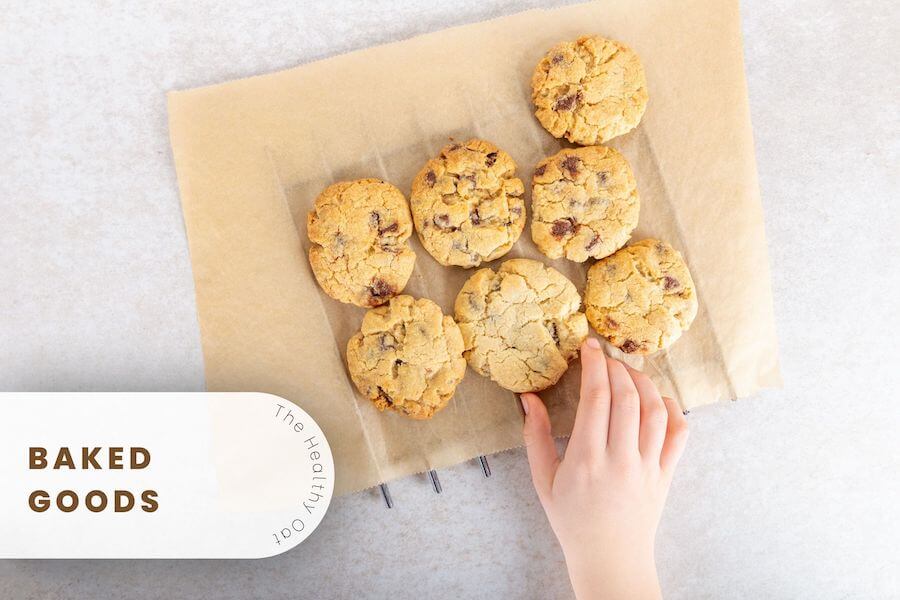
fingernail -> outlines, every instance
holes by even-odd
[[[601,345],[598,339],[593,337],[589,337],[586,341],[586,345],[594,349],[600,349]]]
[[[527,399],[524,395],[520,395],[519,398],[523,410],[526,415],[527,415],[529,410],[528,405]]]

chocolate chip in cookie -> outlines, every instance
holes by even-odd
[[[309,261],[317,281],[325,293],[336,300],[361,306],[372,306],[381,304],[404,288],[412,272],[416,256],[407,242],[413,228],[406,199],[396,187],[379,179],[363,179],[332,184],[316,198],[314,206],[307,216],[307,232],[310,240]]]
[[[584,295],[587,317],[595,330],[624,352],[631,354],[649,354],[668,347],[678,339],[690,326],[697,313],[698,308],[695,290],[688,268],[680,254],[666,243],[650,239],[632,244],[599,261],[589,269]]]
[[[389,283],[383,279],[378,278],[373,280],[368,289],[370,299],[369,304],[372,306],[377,306],[383,303],[385,299],[388,299],[396,294],[396,289]]]
[[[578,104],[583,98],[582,92],[577,92],[577,93],[565,95],[558,97],[553,107],[553,110],[558,111],[571,111],[575,109]]]
[[[453,319],[444,315],[435,303],[426,299],[415,299],[407,295],[393,297],[388,304],[369,310],[363,319],[361,330],[349,340],[346,353],[348,369],[355,385],[361,394],[370,399],[379,410],[391,410],[414,419],[428,419],[448,404],[466,371],[461,332]]]
[[[551,233],[555,238],[560,239],[570,234],[575,231],[576,224],[573,218],[567,218],[565,219],[560,219],[554,222],[551,229]]]
[[[578,157],[571,155],[567,155],[560,164],[561,169],[567,173],[572,180],[577,177],[581,161]]]
[[[453,143],[443,148],[438,156],[428,161],[413,181],[411,200],[411,207],[420,240],[428,252],[442,265],[469,267],[497,258],[510,250],[524,227],[524,185],[515,175],[515,164],[510,156],[492,144],[483,140],[472,139],[463,144]]]
[[[511,259],[502,263],[497,271],[486,268],[478,270],[464,285],[455,302],[455,312],[465,343],[466,357],[473,370],[492,379],[504,388],[517,392],[538,391],[556,383],[568,367],[568,362],[576,357],[580,345],[587,335],[587,321],[580,309],[581,302],[576,287],[559,272],[538,261],[526,259]]]
[[[639,345],[632,340],[628,339],[623,342],[621,346],[621,350],[627,353],[633,353],[639,349]]]
[[[563,150],[539,163],[535,172],[541,171],[543,176],[533,179],[531,234],[539,250],[552,259],[564,257],[577,262],[583,262],[591,258],[603,258],[625,245],[638,222],[640,204],[635,179],[628,163],[620,153],[611,148],[596,146],[592,147]]]
[[[637,55],[623,43],[596,36],[584,36],[574,41],[561,43],[550,49],[535,68],[532,77],[532,97],[535,107],[535,115],[543,127],[554,136],[581,145],[599,144],[633,129],[639,123],[647,105],[648,96],[644,69]]]

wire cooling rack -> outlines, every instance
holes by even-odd
[[[380,488],[386,508],[391,509],[394,505],[394,500],[386,483],[381,483]],[[436,470],[429,470],[428,475],[432,485],[433,489],[436,494],[442,494],[443,490]],[[478,458],[484,477],[489,478],[492,474],[490,465],[486,456],[483,455]],[[683,413],[685,416],[689,414],[690,410],[684,410]]]
[[[442,486],[436,470],[429,470],[428,475],[435,493],[440,495],[443,491]],[[381,483],[380,488],[387,509],[393,508],[394,504],[394,500],[386,483]],[[487,457],[482,455],[478,459],[485,479],[491,477],[491,469]]]

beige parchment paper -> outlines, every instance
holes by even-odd
[[[669,241],[685,255],[697,285],[701,309],[692,327],[672,348],[647,358],[629,357],[625,360],[648,373],[686,408],[744,396],[780,383],[767,256],[751,134],[737,2],[717,0],[606,0],[586,5],[526,13],[434,33],[266,75],[168,95],[171,140],[192,259],[208,390],[213,391],[260,391],[278,394],[302,406],[322,427],[333,449],[337,472],[336,493],[346,493],[426,469],[443,467],[521,444],[521,412],[515,396],[469,370],[450,405],[428,422],[380,412],[355,392],[344,365],[345,343],[360,325],[364,309],[338,303],[319,290],[308,263],[305,217],[316,195],[331,182],[364,177],[382,177],[407,193],[417,170],[449,140],[479,136],[494,142],[512,155],[528,188],[534,164],[563,145],[542,129],[532,114],[529,79],[536,62],[556,42],[592,32],[624,41],[640,54],[646,69],[651,102],[638,129],[611,142],[633,165],[642,201],[640,223],[633,240],[651,236]],[[472,270],[439,266],[412,237],[418,263],[405,293],[431,298],[451,315],[454,297]],[[575,364],[555,388],[542,393],[551,410],[556,436],[569,434],[574,416],[580,370]],[[547,259],[535,249],[527,230],[506,258],[523,256],[542,260],[565,273],[582,292],[588,265]]]

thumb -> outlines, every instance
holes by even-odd
[[[525,420],[523,434],[534,486],[541,501],[549,497],[558,465],[560,461],[551,433],[551,427],[548,412],[543,402],[536,394],[530,393],[521,394],[520,398],[525,414]]]

